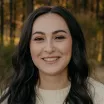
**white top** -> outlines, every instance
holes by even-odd
[[[68,87],[58,90],[46,90],[38,88],[37,91],[37,93],[36,104],[63,104],[64,101],[67,95],[69,90],[70,90],[70,84]],[[103,84],[99,82],[94,80],[95,79],[89,78],[89,83],[90,81],[91,85],[88,85],[91,92],[91,93],[93,100],[94,104],[104,104],[104,85]],[[6,100],[2,103],[0,104],[7,104],[7,100]]]
[[[37,90],[37,94],[38,96],[36,102],[37,100],[36,104],[63,104],[64,101],[69,91],[70,87],[69,85],[68,87],[58,90],[46,90],[39,88]]]
[[[94,104],[104,104],[104,84],[101,83],[97,81],[92,78],[89,78],[89,82],[93,85],[91,86],[89,86],[89,90],[91,91],[92,99],[93,97]]]

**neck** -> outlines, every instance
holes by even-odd
[[[67,71],[65,72],[60,73],[62,74],[54,75],[47,75],[43,73],[40,73],[39,86],[40,88],[50,90],[56,90],[64,88],[68,86],[69,85],[69,81],[67,77]]]

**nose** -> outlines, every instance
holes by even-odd
[[[52,41],[47,41],[44,48],[44,51],[50,54],[51,52],[52,54],[55,50],[55,49],[54,45]]]

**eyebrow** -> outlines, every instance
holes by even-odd
[[[65,30],[55,30],[57,31],[53,31],[52,34],[56,34],[60,32],[67,33]],[[40,31],[37,31],[32,34],[33,35],[38,34],[45,35],[45,33]]]

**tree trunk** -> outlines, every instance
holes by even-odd
[[[53,0],[47,0],[47,5],[50,6],[52,1]]]
[[[102,60],[104,65],[104,28],[103,30],[103,34],[102,32],[103,38],[103,42],[102,53]]]
[[[57,2],[60,6],[60,0],[57,0]]]
[[[73,8],[76,13],[77,11],[77,0],[72,0],[73,4]]]
[[[12,6],[13,1],[11,0],[10,1],[10,41],[12,44],[13,32],[13,28],[12,30],[13,26],[13,4]]]
[[[77,0],[77,12],[80,13],[81,5],[81,1],[79,0]]]
[[[1,12],[0,10],[1,14],[1,21],[0,19],[1,23],[0,27],[1,29],[0,28],[1,31],[1,44],[3,44],[3,40],[4,30],[4,6],[3,8],[4,4],[3,0],[1,0],[0,2]]]
[[[96,17],[98,20],[99,10],[99,5],[100,1],[98,0],[96,0]]]
[[[68,10],[69,6],[69,0],[66,0],[66,7]]]
[[[91,0],[90,5],[90,11],[93,12],[94,10],[94,0]]]
[[[82,6],[85,14],[87,12],[88,6],[88,0],[82,0]]]
[[[102,15],[103,19],[102,22],[103,20],[103,35],[102,33],[103,37],[103,45],[102,49],[103,47],[102,51],[103,49],[102,56],[102,60],[104,65],[104,0],[103,2],[103,14],[102,12],[103,16]]]
[[[33,0],[24,0],[25,12],[25,19],[33,10]]]
[[[15,37],[16,25],[16,0],[13,0],[13,40]]]

